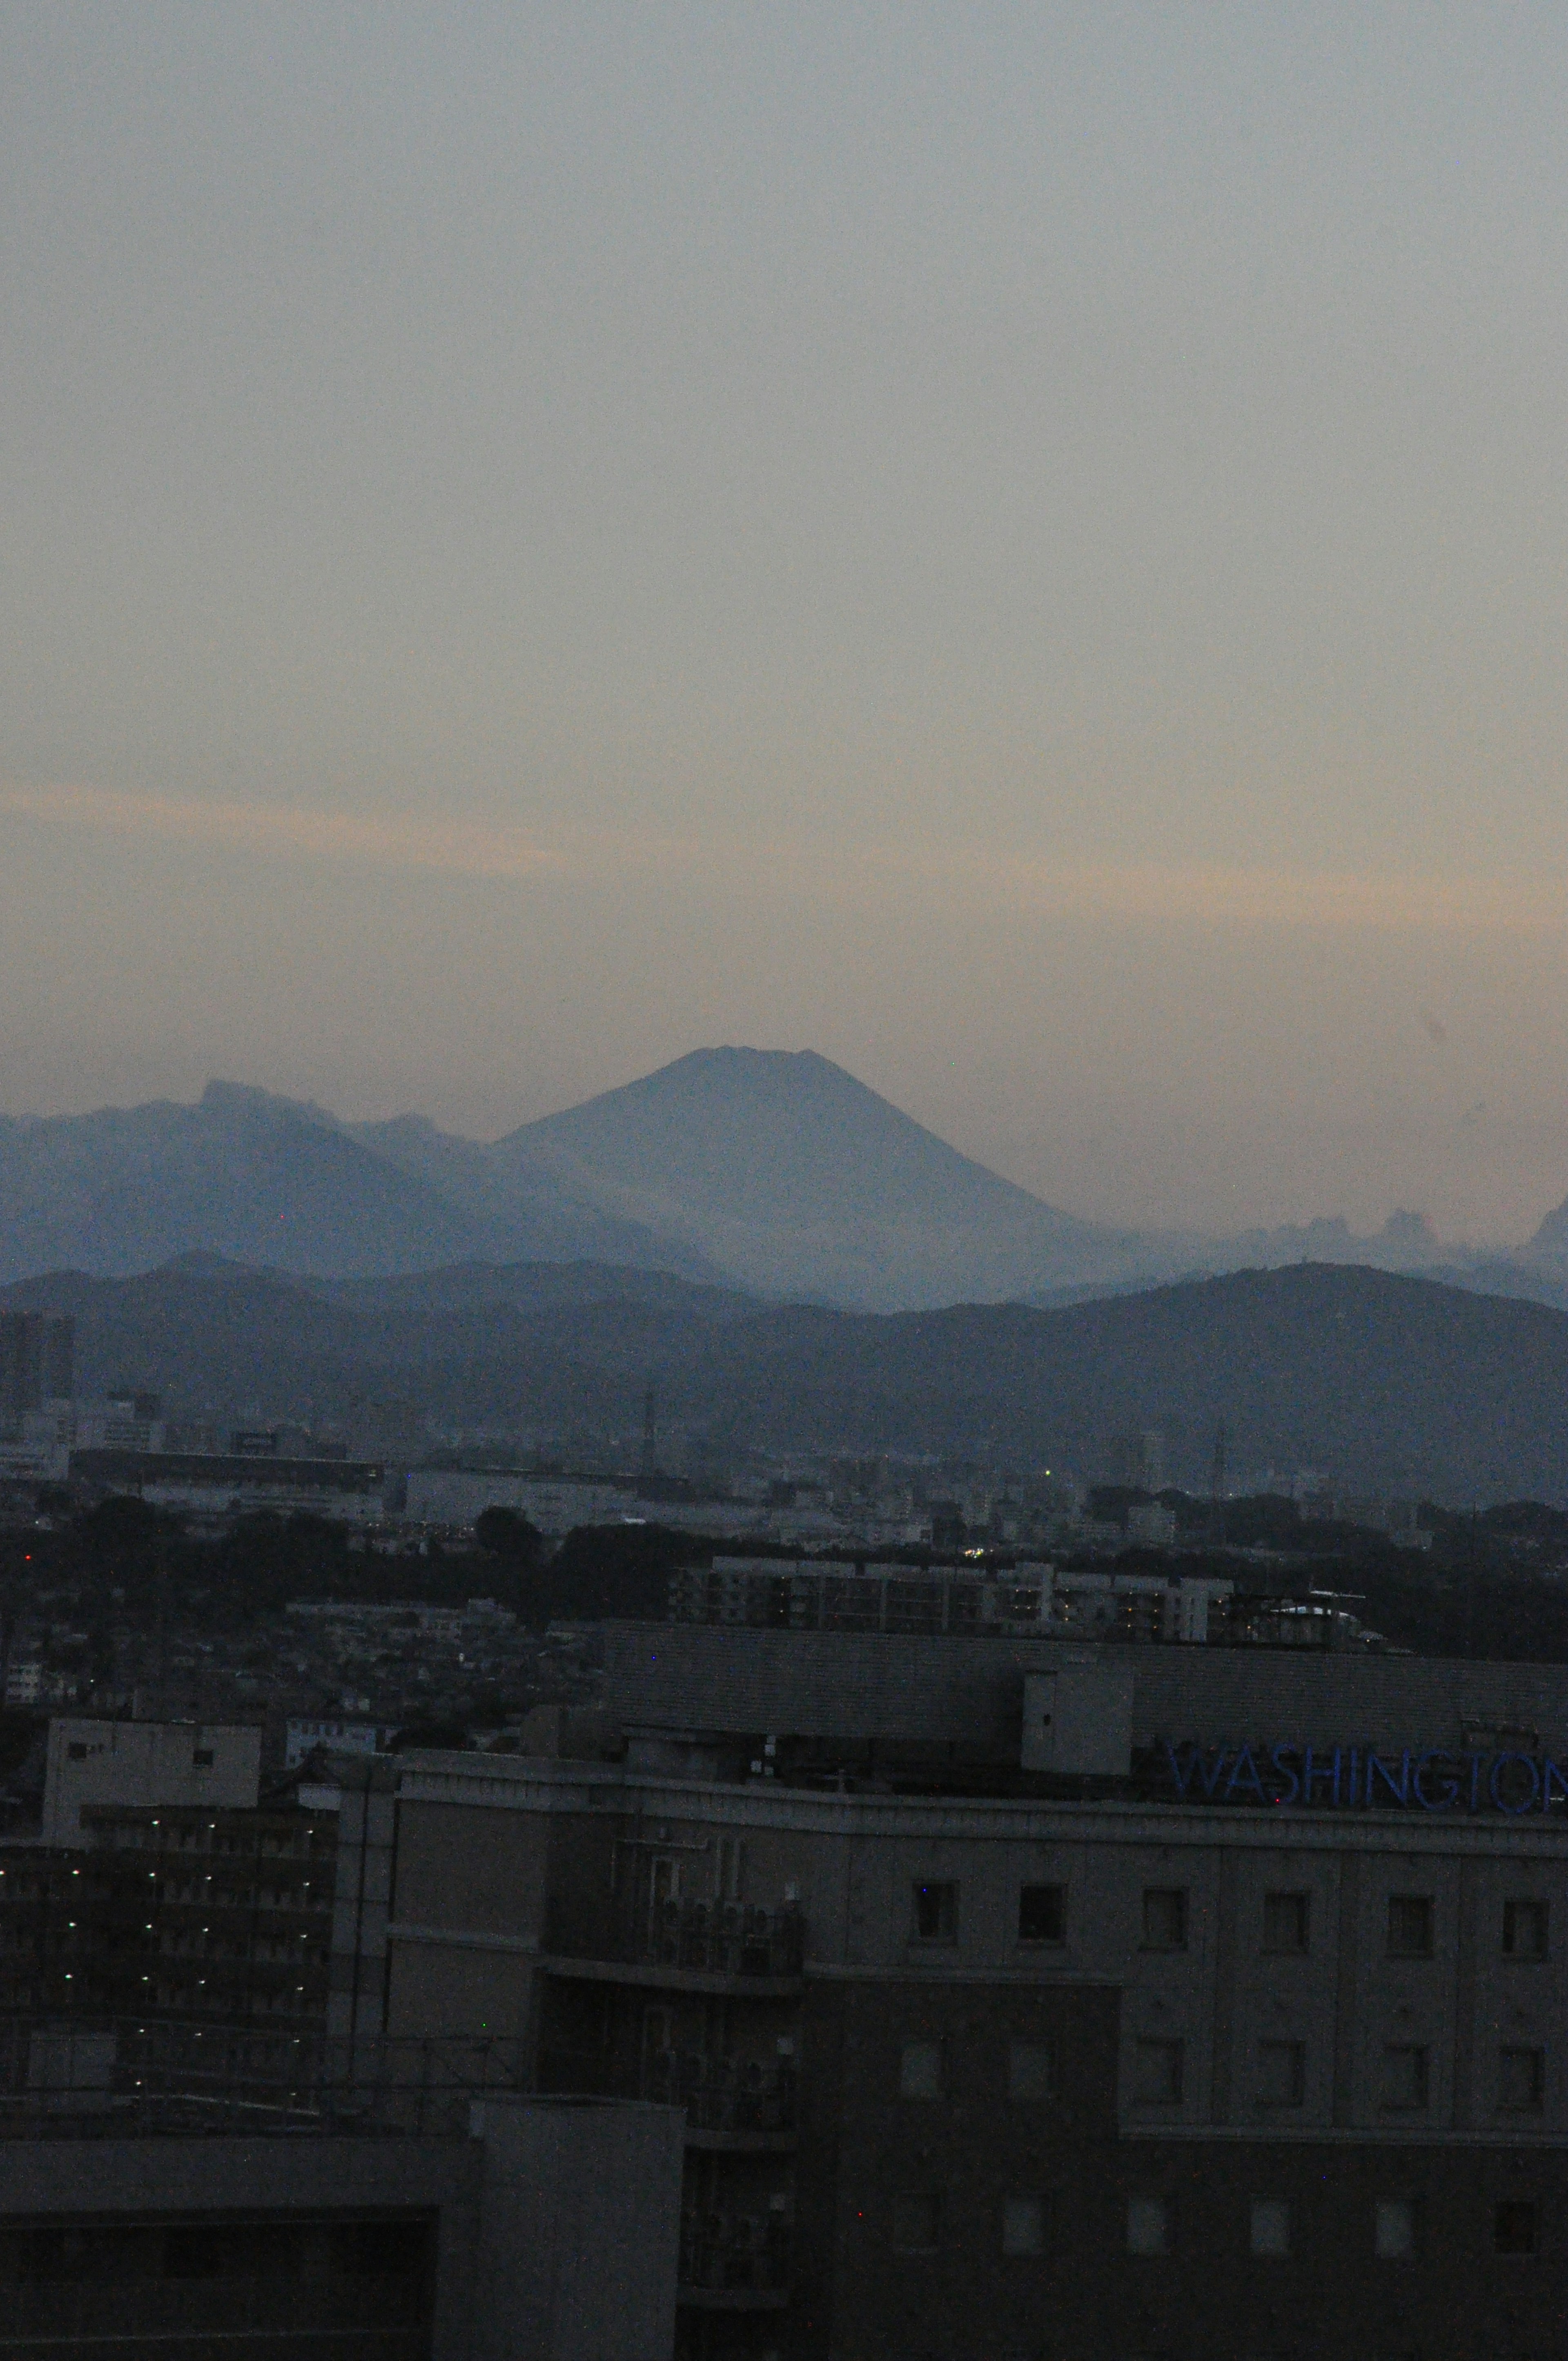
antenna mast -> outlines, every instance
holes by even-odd
[[[1223,1420],[1217,1424],[1211,1471],[1210,1495],[1211,1504],[1211,1542],[1215,1547],[1223,1546],[1224,1537],[1228,1449],[1227,1429]]]

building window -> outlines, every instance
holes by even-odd
[[[1034,2257],[1041,2255],[1045,2249],[1046,2202],[1039,2196],[1013,2195],[1004,2199],[1003,2215],[1003,2252],[1004,2256]]]
[[[87,1759],[88,1750],[86,1743],[82,1741],[70,1741],[67,1747],[67,1758],[71,1761],[83,1761]]]
[[[1415,2252],[1415,2204],[1408,2198],[1377,2200],[1375,2215],[1375,2251],[1378,2257],[1389,2259],[1411,2258]]]
[[[1154,2038],[1138,2040],[1135,2045],[1133,2100],[1140,2106],[1170,2106],[1181,2103],[1183,2077],[1183,2044],[1179,2040]]]
[[[1066,1889],[1058,1884],[1025,1884],[1020,1891],[1018,1936],[1020,1941],[1047,1945],[1059,1945],[1065,1942]]]
[[[720,1904],[739,1902],[741,1897],[743,1882],[744,1839],[721,1836],[718,1840],[714,1861],[714,1899]]]
[[[1013,2101],[1030,2102],[1048,2100],[1055,2094],[1056,2078],[1054,2047],[1047,2043],[1016,2040],[1011,2043],[1009,2052],[1009,2096]]]
[[[912,1887],[913,1905],[912,1938],[922,1943],[956,1943],[958,1926],[958,1885],[949,1882],[916,1882]]]
[[[1165,2256],[1172,2251],[1171,2207],[1168,2199],[1157,2196],[1135,2196],[1129,2199],[1127,2217],[1127,2249],[1129,2254],[1138,2256]]]
[[[1430,1957],[1433,1950],[1434,1905],[1431,1895],[1390,1895],[1388,1901],[1387,1955],[1404,1958]]]
[[[1310,1894],[1300,1892],[1272,1892],[1265,1894],[1263,1909],[1263,1950],[1275,1954],[1305,1954],[1309,1949],[1310,1925]]]
[[[1548,1954],[1548,1903],[1539,1898],[1510,1898],[1504,1902],[1502,1947],[1505,1956],[1530,1960],[1544,1960]]]
[[[1255,2257],[1288,2257],[1291,2251],[1291,2209],[1287,2202],[1277,2199],[1259,2199],[1253,2202],[1251,2208],[1250,2235],[1251,2250]]]
[[[1500,2202],[1495,2205],[1493,2216],[1493,2250],[1499,2255],[1525,2256],[1536,2254],[1538,2242],[1537,2208],[1533,2201],[1514,2199]]]
[[[192,1767],[201,1768],[213,1767],[214,1759],[214,1750],[210,1748],[195,1748],[192,1753]]]
[[[1143,1948],[1173,1952],[1184,1949],[1187,1944],[1188,1896],[1185,1889],[1151,1888],[1145,1890],[1143,1900]]]
[[[908,2192],[894,2197],[892,2240],[895,2248],[909,2252],[929,2252],[940,2246],[943,2200],[937,2191]]]
[[[1504,2047],[1499,2052],[1498,2106],[1502,2112],[1527,2114],[1541,2112],[1545,2101],[1545,2053],[1541,2048],[1527,2047]]]
[[[1423,2046],[1405,2044],[1386,2045],[1382,2058],[1381,2104],[1386,2111],[1421,2111],[1427,2106],[1429,2085],[1429,2050]]]
[[[901,2054],[899,2091],[902,2099],[921,2101],[938,2100],[944,2093],[944,2054],[940,2041],[914,2041],[904,2044]]]
[[[1303,2105],[1305,2093],[1305,2045],[1296,2041],[1265,2039],[1258,2043],[1257,2103],[1269,2108],[1292,2108]]]

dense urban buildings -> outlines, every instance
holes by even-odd
[[[531,2097],[515,2041],[388,2037],[382,2004],[395,1782],[375,1760],[310,1752],[294,1779],[258,1797],[258,1730],[76,1719],[50,1729],[42,1837],[0,1847],[0,2283],[8,2345],[63,2355],[266,2353],[288,2361],[350,2351],[371,2361],[641,2361],[673,2345],[681,2191],[681,2115],[672,2107]]]
[[[739,1562],[677,1578],[677,1619],[608,1625],[594,1710],[553,1708],[485,1748],[387,1751],[374,1723],[297,1732],[298,1769],[261,1793],[253,1733],[200,1726],[60,1722],[50,1737],[45,1812],[71,1839],[5,1850],[0,1941],[11,2128],[38,2138],[43,2117],[143,2147],[163,2235],[208,2234],[172,2136],[250,2107],[291,2135],[346,2139],[355,2125],[407,2143],[384,2173],[446,2190],[424,2208],[455,2222],[470,2109],[490,2092],[669,2113],[683,2159],[671,2213],[669,2330],[683,2361],[916,2361],[916,2356],[1392,2355],[1528,2361],[1556,2336],[1568,2288],[1568,2062],[1560,2036],[1568,1889],[1568,1669],[1391,1653],[1316,1609],[1313,1635],[1254,1630],[1223,1587],[1152,1613],[1130,1590],[1140,1637],[1053,1621],[1059,1591],[1043,1572]],[[291,2208],[263,2173],[240,2210],[289,2262],[265,2301],[310,2310],[290,2275],[332,2272],[309,2157]],[[405,2344],[367,2349],[407,2356],[443,2351],[430,2249]],[[105,2164],[94,2238],[130,2201]],[[243,1782],[249,1800],[193,1797],[199,1781]],[[172,2321],[183,2298],[149,2285],[137,2299]]]
[[[473,2109],[490,2103],[643,2111],[673,2125],[663,2349],[687,2361],[998,2361],[1197,2356],[1536,2355],[1560,2310],[1568,2229],[1568,2068],[1557,2054],[1559,1920],[1568,1927],[1568,1670],[1480,1658],[1478,1605],[1516,1565],[1542,1613],[1563,1537],[1550,1516],[1346,1526],[1306,1481],[1296,1499],[1195,1500],[1132,1485],[1029,1498],[938,1467],[897,1502],[876,1467],[774,1480],[742,1513],[779,1530],[679,1531],[711,1507],[653,1477],[601,1488],[598,1524],[543,1535],[521,1504],[551,1483],[563,1521],[589,1487],[460,1470],[470,1521],[429,1524],[356,1463],[266,1428],[182,1456],[192,1489],[165,1493],[173,1453],[71,1448],[70,1487],[10,1532],[0,1619],[9,1714],[0,1870],[0,2115],[18,2144],[71,2138],[103,2158],[86,2253],[138,2255],[145,2333],[200,2324],[170,2259],[219,2235],[179,2153],[199,2125],[219,2150],[241,2118],[343,2156],[344,2186],[410,2223],[401,2282],[311,2196],[327,2166],[304,2158],[292,2204],[265,2171],[229,2209],[269,2265],[242,2301],[242,2238],[203,2265],[258,2333],[339,2334],[356,2304],[378,2361],[453,2352],[452,2239],[480,2235]],[[40,2213],[38,2322],[96,2319]],[[901,1543],[785,1543],[784,1520],[828,1516],[838,1535],[904,1506],[920,1532]],[[1408,1651],[1441,1601],[1471,1659]],[[402,2160],[356,2163],[372,2131]]]
[[[270,1453],[174,1453],[84,1449],[71,1453],[70,1477],[92,1494],[138,1497],[150,1506],[224,1521],[250,1512],[313,1513],[356,1525],[380,1524],[386,1514],[386,1470],[380,1464],[351,1462],[342,1457],[284,1458]]]
[[[680,2350],[697,2356],[1201,2353],[1536,2354],[1558,2335],[1568,2274],[1568,2066],[1559,2037],[1568,1894],[1568,1676],[1552,1669],[1335,1653],[634,1626],[610,1634],[605,1695],[626,1752],[600,1763],[460,1755],[411,1758],[400,1779],[384,1972],[388,2032],[516,2038],[543,2087],[671,2101],[687,2111]]]
[[[69,1316],[0,1311],[0,1441],[19,1434],[24,1419],[47,1402],[69,1400],[74,1390],[73,1372],[75,1323]]]

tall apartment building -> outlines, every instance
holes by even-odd
[[[882,2361],[1305,2356],[1536,2356],[1560,2342],[1568,2286],[1568,1671],[1316,1653],[668,1625],[611,1628],[605,1698],[627,1741],[621,1762],[411,1756],[387,1830],[386,1915],[334,1963],[334,1984],[355,1972],[387,2036],[512,2041],[539,2090],[666,2101],[684,2109],[685,2154],[677,2351],[690,2361]]]
[[[14,1312],[0,1312],[0,1437],[18,1435],[24,1418],[46,1400],[70,1400],[74,1391],[74,1321],[71,1317]]]
[[[220,2024],[294,2037],[324,2033],[334,1896],[337,1820],[331,1810],[88,1805],[76,1842],[67,1849],[19,1843],[0,1848],[0,2019],[107,2020]]]
[[[249,1727],[60,1719],[49,1724],[41,1838],[0,1846],[0,2034],[17,2041],[98,2027],[101,2062],[124,2075],[157,2049],[169,2027],[225,2027],[243,2034],[249,2072],[319,2066],[327,2021],[328,1972],[338,1875],[339,1791],[329,1784],[290,1787],[258,1801],[259,1730]],[[360,1871],[349,1839],[346,1880],[352,1886]]]
[[[515,2042],[386,2038],[381,2003],[396,1770],[373,1759],[325,1764],[259,1803],[188,1798],[192,1781],[254,1786],[254,1755],[201,1741],[255,1734],[130,1724],[147,1741],[120,1754],[92,1749],[106,1725],[64,1724],[50,1766],[108,1792],[72,1797],[71,1842],[0,1847],[0,2347],[99,2361],[122,2354],[260,2354],[306,2361],[351,2352],[364,2361],[648,2361],[673,2349],[685,2122],[676,2108],[521,2095]],[[328,1998],[334,1943],[348,1971]]]

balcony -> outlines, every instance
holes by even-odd
[[[541,2055],[541,2088],[549,2092],[609,2098],[632,2098],[683,2109],[686,2119],[685,2142],[689,2147],[755,2153],[788,2151],[796,2146],[797,2098],[793,2060],[772,2061],[671,2050],[653,2051],[638,2071],[629,2071],[603,2053],[548,2046]]]
[[[796,2093],[793,2062],[770,2063],[736,2057],[660,2051],[653,2054],[642,2077],[644,2098],[685,2108],[688,2144],[764,2148],[794,2147],[796,2124]]]
[[[677,2299],[682,2306],[710,2311],[754,2311],[784,2309],[790,2301],[790,2234],[786,2219],[779,2213],[753,2215],[688,2213],[683,2216]]]
[[[718,1993],[750,1992],[759,1996],[793,1996],[800,1990],[805,1949],[805,1920],[797,1909],[769,1910],[753,1905],[669,1899],[622,1914],[600,1948],[579,1956],[553,1950],[543,1962],[552,1973],[582,1981],[606,1981]]]

